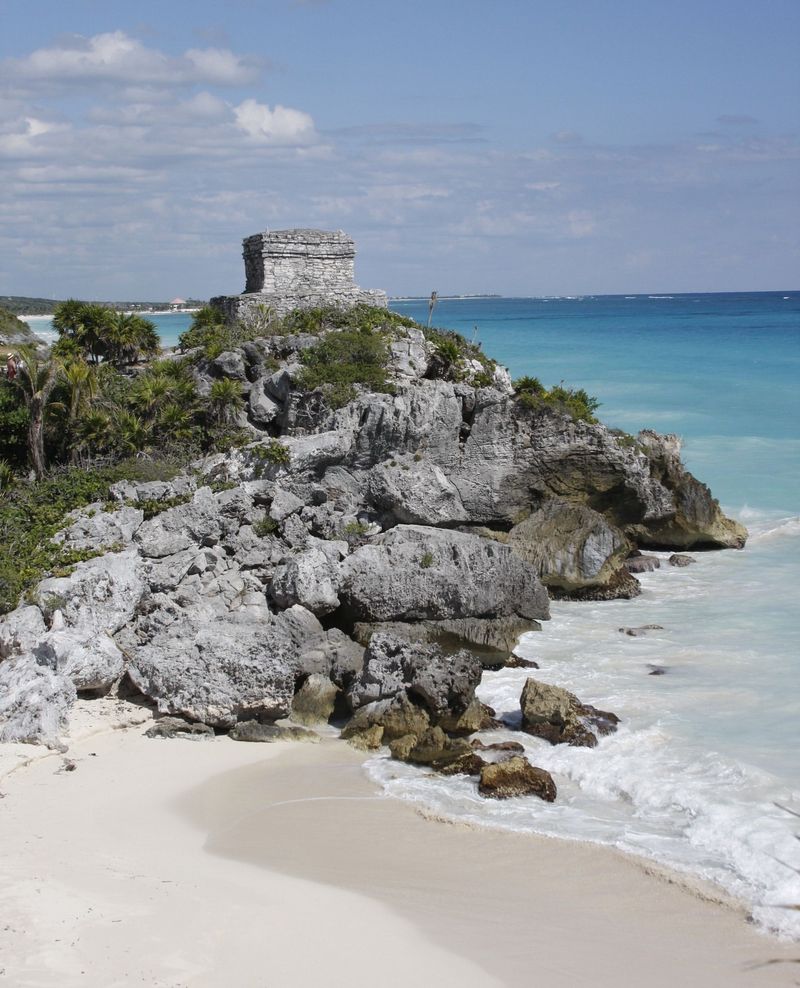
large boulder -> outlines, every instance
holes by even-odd
[[[69,679],[37,663],[32,655],[19,655],[0,662],[0,741],[44,744],[50,747],[63,748],[59,736],[67,727],[69,710],[76,698],[76,691]]]
[[[377,700],[386,699],[407,691],[411,697],[423,705],[434,720],[445,715],[459,715],[465,712],[474,698],[475,690],[481,679],[481,664],[475,656],[464,650],[447,655],[438,645],[414,643],[388,634],[374,634],[366,650],[362,669],[349,688],[347,694],[352,710]]]
[[[340,601],[337,592],[340,581],[339,569],[330,556],[314,545],[298,552],[287,559],[285,563],[275,569],[272,579],[271,592],[273,598],[279,606],[285,608],[299,603],[316,615],[324,615],[334,611],[339,605]]]
[[[383,738],[385,742],[408,735],[420,737],[430,725],[430,717],[425,709],[411,702],[407,694],[402,692],[389,699],[371,702],[359,708],[341,732],[341,737],[347,740],[364,733],[375,727],[383,728]]]
[[[576,696],[565,689],[528,678],[521,694],[522,728],[528,733],[544,739],[553,744],[565,743],[574,746],[594,747],[597,743],[597,734],[607,734],[616,730],[619,719],[615,714],[599,710],[580,701]]]
[[[371,543],[355,550],[341,565],[342,580],[339,596],[350,617],[356,621],[369,622],[518,617],[531,621],[549,617],[548,597],[533,567],[520,558],[509,548],[497,542],[460,532],[404,524],[374,538]]]
[[[556,799],[557,789],[550,773],[543,769],[533,766],[522,756],[516,755],[511,758],[497,763],[486,764],[480,769],[479,794],[487,798],[504,799],[527,795],[534,795],[548,802],[552,802]]]
[[[0,619],[0,659],[31,652],[36,645],[48,631],[40,608],[33,605],[24,605],[17,608]]]
[[[519,555],[533,564],[545,586],[558,595],[584,598],[608,596],[607,590],[613,590],[612,596],[628,598],[639,593],[638,582],[627,575],[624,562],[632,547],[623,533],[598,512],[584,505],[552,498],[511,529],[507,542]]]
[[[66,528],[55,536],[54,541],[62,543],[68,548],[78,550],[108,550],[129,545],[143,521],[144,514],[142,509],[125,505],[111,512],[103,511],[101,505],[95,504],[74,513],[74,521]]]
[[[38,663],[48,667],[56,673],[69,679],[78,691],[106,691],[119,681],[123,674],[125,665],[123,654],[110,635],[102,633],[88,636],[66,629],[48,632],[33,650]]]
[[[86,635],[92,634],[115,633],[131,620],[145,590],[142,561],[135,550],[129,549],[121,552],[108,554],[76,565],[72,573],[66,577],[53,577],[40,582],[34,593],[37,603],[45,615],[52,617],[60,611],[66,627],[77,629]]]

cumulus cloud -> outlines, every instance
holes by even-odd
[[[12,79],[36,82],[89,83],[101,81],[123,84],[163,83],[172,84],[203,83],[221,85],[241,85],[256,80],[260,70],[252,58],[240,56],[221,48],[191,49],[178,56],[171,56],[157,49],[148,47],[120,30],[88,37],[75,35],[64,38],[50,47],[38,49],[23,58],[8,58],[0,61],[0,73]]]
[[[234,114],[238,128],[254,143],[276,146],[306,144],[313,142],[316,137],[313,120],[310,115],[302,111],[277,105],[273,109],[251,98],[234,107]]]

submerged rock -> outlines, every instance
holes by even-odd
[[[672,554],[668,559],[669,565],[676,567],[685,567],[693,564],[697,561],[693,557],[683,554]]]
[[[639,554],[639,555],[626,559],[624,564],[629,573],[636,574],[652,572],[660,568],[660,560],[656,557]]]
[[[534,795],[548,802],[553,802],[557,795],[557,789],[550,773],[543,769],[533,766],[522,756],[515,756],[505,761],[485,765],[481,768],[478,790],[482,797],[496,799],[504,799],[527,795]]]

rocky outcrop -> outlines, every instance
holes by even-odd
[[[342,582],[339,595],[347,615],[357,621],[373,622],[518,617],[532,622],[549,616],[548,597],[533,568],[505,545],[465,533],[414,526],[397,526],[354,552],[341,564]]]
[[[623,563],[631,549],[631,544],[623,533],[598,512],[587,506],[558,499],[550,499],[511,530],[506,541],[517,553],[535,566],[542,582],[554,595],[585,599],[629,598],[640,593],[637,581],[629,577]]]
[[[677,439],[646,432],[629,438],[547,406],[530,407],[514,397],[507,373],[465,351],[453,380],[443,380],[443,362],[421,328],[392,320],[386,325],[388,389],[377,393],[359,384],[344,407],[331,408],[324,393],[297,387],[305,352],[319,343],[318,333],[268,334],[210,358],[197,357],[193,371],[201,396],[219,379],[236,380],[249,410],[239,423],[255,437],[252,443],[204,458],[170,481],[114,484],[111,505],[99,502],[71,514],[57,540],[67,548],[99,555],[33,587],[25,604],[0,621],[0,672],[9,686],[0,700],[1,736],[56,739],[76,694],[106,692],[122,681],[140,690],[164,714],[223,730],[291,715],[309,724],[353,714],[342,735],[368,749],[387,742],[419,759],[437,743],[467,773],[483,769],[460,739],[494,724],[494,713],[474,697],[482,667],[501,666],[521,635],[549,617],[549,595],[596,599],[631,596],[639,590],[631,569],[653,566],[640,547],[684,549],[742,545],[746,532],[723,516],[707,489],[682,468]],[[523,728],[555,743],[590,744],[615,721],[565,692],[530,681],[523,698]],[[266,291],[263,237],[254,247],[247,293],[253,302]],[[297,260],[282,252],[287,279]],[[691,557],[673,555],[672,566]]]

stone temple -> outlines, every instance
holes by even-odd
[[[342,231],[326,231],[311,229],[291,229],[278,231],[267,231],[246,237],[243,241],[243,254],[246,278],[244,293],[234,296],[221,296],[210,299],[211,305],[223,311],[227,319],[233,320],[257,313],[265,306],[275,315],[281,316],[296,308],[309,308],[322,305],[349,307],[362,303],[380,307],[388,306],[385,292],[361,290],[354,282],[355,243]]]

